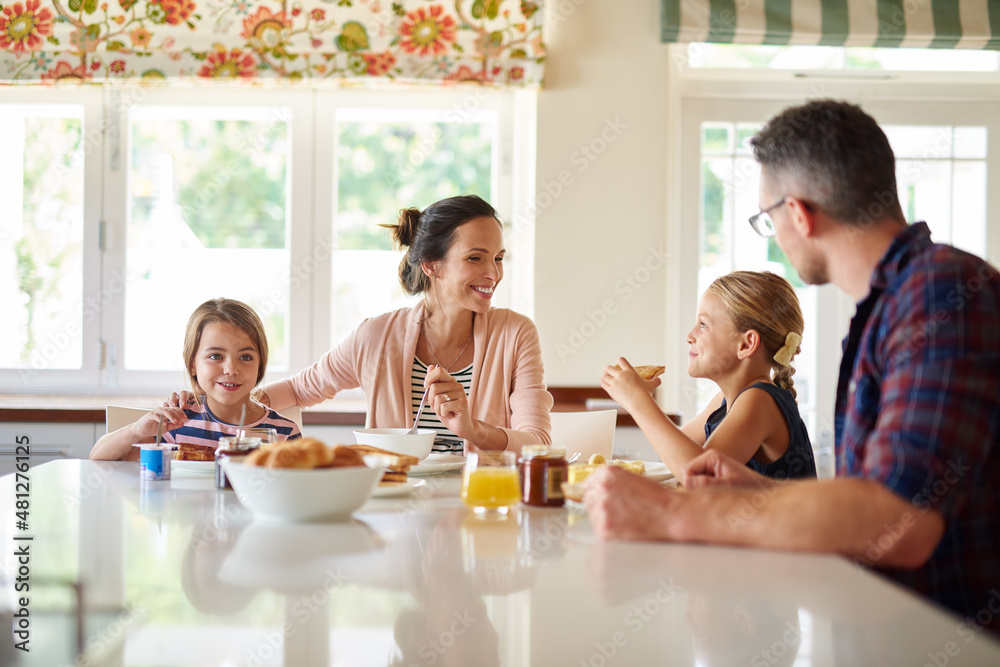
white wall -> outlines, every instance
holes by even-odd
[[[546,5],[546,36],[548,51],[544,88],[539,95],[537,130],[535,316],[542,342],[548,385],[597,385],[602,367],[623,355],[634,363],[665,363],[667,344],[665,336],[666,289],[669,267],[666,219],[668,84],[668,48],[659,42],[659,4],[648,0],[555,0]]]

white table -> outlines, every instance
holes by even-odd
[[[174,476],[169,482],[139,482],[137,463],[74,461],[49,462],[29,471],[31,491],[27,532],[16,529],[14,476],[0,478],[0,562],[8,580],[0,611],[21,609],[11,590],[19,568],[14,549],[30,544],[30,660],[23,663],[51,666],[73,663],[78,626],[90,665],[287,665],[291,667],[338,665],[582,666],[667,664],[700,665],[1000,665],[1000,642],[960,628],[961,620],[842,558],[687,545],[596,542],[584,514],[569,510],[524,508],[504,522],[476,520],[459,502],[457,475],[432,477],[410,497],[372,500],[347,524],[271,525],[252,521],[231,491],[216,491],[211,478]],[[9,664],[22,653],[0,643],[0,664]],[[73,583],[78,582],[82,607],[78,619]]]

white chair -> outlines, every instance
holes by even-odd
[[[302,409],[298,406],[292,406],[278,411],[281,415],[295,422],[301,431],[303,426],[302,417]]]
[[[130,424],[136,421],[150,411],[149,409],[110,405],[106,405],[106,431],[110,433]]]
[[[592,454],[599,453],[609,460],[612,458],[617,418],[617,410],[608,410],[569,412],[550,412],[552,441],[554,446],[565,447],[567,458],[578,452],[581,454],[580,460],[586,462]]]

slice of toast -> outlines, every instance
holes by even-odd
[[[364,456],[368,455],[379,456],[384,460],[387,468],[391,471],[406,473],[411,467],[419,462],[419,458],[412,456],[393,452],[372,446],[368,445],[349,445],[347,446]]]
[[[386,470],[383,474],[379,486],[400,486],[406,483],[408,479],[408,476],[406,472],[399,472],[390,470]]]

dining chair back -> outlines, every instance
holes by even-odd
[[[111,405],[106,405],[106,431],[110,433],[135,422],[149,411],[149,409]]]
[[[302,417],[302,411],[300,406],[293,406],[291,407],[285,408],[279,411],[279,414],[295,422],[301,431],[303,426]]]
[[[609,460],[612,456],[617,418],[617,409],[570,412],[550,412],[552,442],[554,446],[565,447],[567,458],[579,452],[581,461],[586,462],[592,454],[599,453]]]

